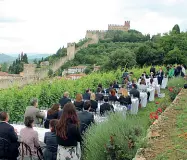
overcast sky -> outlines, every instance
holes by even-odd
[[[131,20],[131,29],[135,29],[140,31],[143,33],[148,33],[153,34],[167,32],[176,24],[180,25],[181,30],[186,31],[187,27],[187,1],[183,0],[0,0],[0,53],[18,53],[22,52],[31,53],[55,53],[59,47],[66,46],[67,42],[75,42],[85,37],[86,30],[106,30],[109,23],[110,24],[124,24],[125,20]]]

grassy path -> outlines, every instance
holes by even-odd
[[[154,125],[153,130],[157,131],[160,135],[156,138],[150,139],[149,143],[149,147],[143,151],[143,153],[144,157],[148,160],[187,160],[187,90],[182,90],[177,99],[172,104],[168,110],[166,110],[161,121],[158,124]]]

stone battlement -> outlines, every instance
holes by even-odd
[[[88,30],[85,32],[90,33],[104,33],[108,30]]]
[[[75,46],[75,42],[71,43],[67,43],[67,47]]]

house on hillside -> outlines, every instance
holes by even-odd
[[[70,74],[65,77],[67,79],[75,80],[85,76],[87,75],[83,73],[80,74]]]
[[[100,66],[98,66],[94,65],[93,72],[99,71],[100,70]]]
[[[84,73],[85,69],[88,67],[86,66],[73,66],[75,67],[71,67],[66,70],[65,69],[65,74],[71,74],[80,73]]]

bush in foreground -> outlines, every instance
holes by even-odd
[[[85,134],[84,141],[84,152],[83,156],[84,160],[100,160],[113,159],[114,155],[116,160],[123,160],[132,159],[140,145],[142,139],[143,133],[143,127],[138,123],[139,121],[136,116],[129,116],[125,118],[122,113],[116,113],[110,115],[107,121],[97,124],[92,125],[89,129]]]

